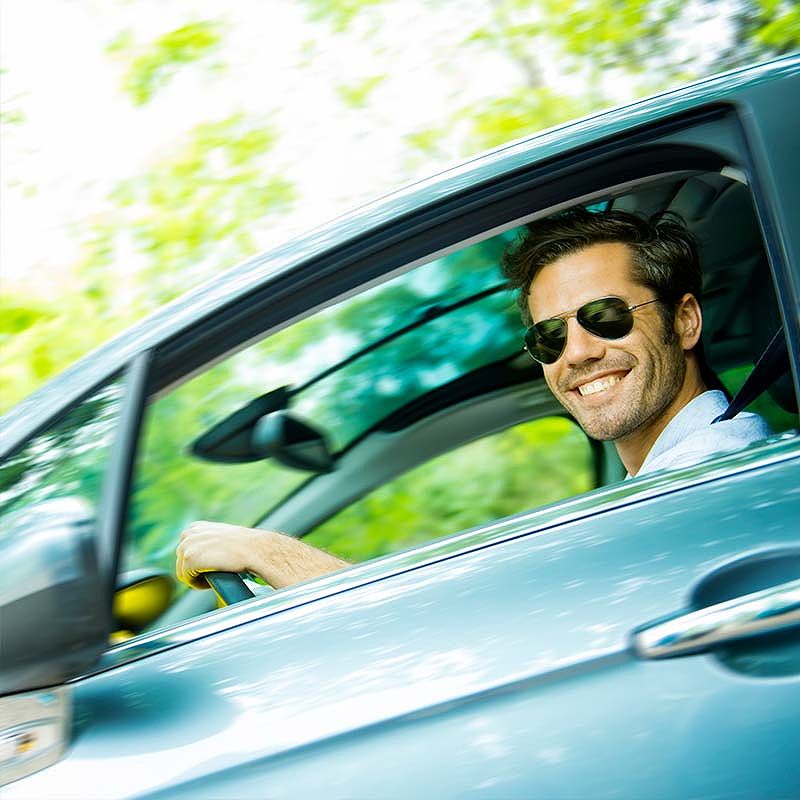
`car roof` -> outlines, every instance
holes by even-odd
[[[324,253],[435,204],[515,171],[631,130],[704,106],[732,100],[747,88],[786,77],[800,71],[800,56],[791,56],[732,71],[565,124],[510,143],[490,151],[356,209],[270,251],[254,256],[180,297],[84,357],[0,418],[0,449],[9,452],[49,420],[124,367],[133,358],[190,329],[195,324],[243,298],[269,280],[288,273]]]

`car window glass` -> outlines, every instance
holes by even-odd
[[[595,471],[592,449],[587,437],[571,419],[559,416],[535,419],[469,443],[413,469],[352,504],[304,537],[305,541],[348,560],[361,561],[424,543],[432,539],[556,501],[595,488]]]
[[[86,501],[89,507],[96,510],[99,506],[104,472],[112,443],[120,408],[122,393],[119,383],[115,382],[104,387],[84,401],[57,422],[33,438],[20,450],[0,465],[0,523],[17,509],[27,508],[47,500],[68,497],[79,498]]]
[[[519,315],[510,292],[504,291],[486,297],[426,323],[349,364],[297,395],[292,407],[328,432],[335,451],[343,449],[370,427],[413,399],[456,379],[465,373],[508,355],[520,348]],[[349,413],[355,406],[360,410],[358,414]]]
[[[241,524],[253,524],[259,517],[272,496],[282,497],[308,478],[305,473],[286,468],[272,460],[233,464],[207,461],[194,456],[188,447],[192,440],[223,412],[235,407],[243,397],[243,377],[237,376],[234,364],[225,362],[155,403],[146,414],[122,558],[124,570],[133,570],[147,566],[169,571],[174,571],[176,545],[180,533],[191,521],[206,519]],[[253,385],[245,383],[250,392]]]

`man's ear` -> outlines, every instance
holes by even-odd
[[[699,341],[702,329],[702,312],[697,298],[692,293],[687,293],[681,298],[675,311],[674,328],[683,350],[688,351],[695,347]]]

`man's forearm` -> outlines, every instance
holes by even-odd
[[[349,562],[345,561],[290,536],[272,531],[264,531],[251,571],[255,572],[274,588],[278,589],[315,578],[349,566]]]

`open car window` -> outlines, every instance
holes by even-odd
[[[250,346],[156,400],[147,411],[123,558],[124,569],[148,566],[172,571],[179,532],[197,518],[278,529],[328,548],[347,558],[370,558],[535,507],[624,476],[611,446],[592,445],[574,423],[555,416],[564,414],[546,389],[541,370],[521,349],[522,327],[514,296],[504,286],[499,266],[503,251],[524,229],[519,224],[477,243],[469,244],[325,309]],[[591,212],[617,208],[648,216],[668,211],[679,215],[699,239],[704,277],[704,345],[708,360],[730,390],[737,390],[781,321],[749,186],[738,172],[695,170],[661,176],[584,204]],[[260,418],[284,411],[308,427],[331,458],[328,469],[299,469],[281,454],[267,456],[252,449],[253,432]],[[493,474],[491,459],[512,441],[521,448],[496,477],[515,484],[514,491],[497,503],[476,503],[466,485],[450,484],[448,502],[442,505],[441,472],[458,470],[459,458],[487,462],[481,481]],[[757,402],[775,432],[798,426],[790,378],[788,388],[776,385]],[[544,477],[555,470],[563,477],[557,490],[540,492]],[[553,447],[553,425],[564,425],[560,439]],[[525,495],[524,474],[530,474],[530,493]]]
[[[146,416],[128,530],[125,568],[133,569],[156,558],[162,567],[171,567],[176,539],[182,528],[195,519],[222,519],[253,525],[313,475],[284,466],[276,460],[214,459],[198,457],[191,444],[259,396],[290,386],[292,409],[324,431],[335,454],[339,455],[398,410],[480,368],[519,353],[518,316],[513,298],[505,288],[498,269],[500,254],[514,235],[514,231],[438,260],[303,321],[226,360],[152,404]],[[533,365],[524,362],[525,371],[534,372]]]

